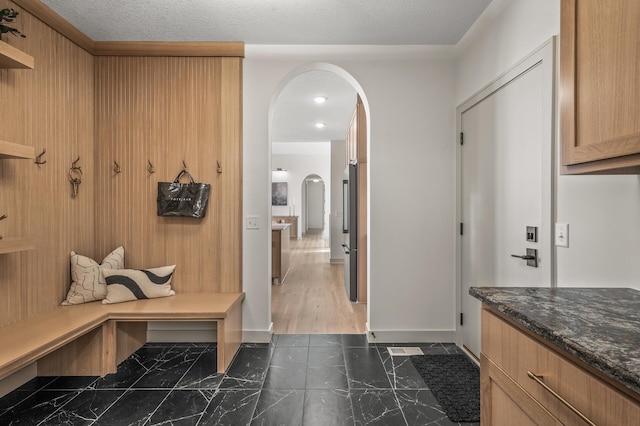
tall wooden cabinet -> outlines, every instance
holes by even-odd
[[[640,2],[636,0],[561,0],[560,63],[560,108],[561,162],[563,174],[585,174],[590,173],[611,174],[640,173],[640,50],[637,45],[640,38]]]

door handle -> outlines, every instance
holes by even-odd
[[[537,249],[533,249],[527,248],[526,250],[526,254],[524,255],[520,255],[512,254],[511,257],[518,258],[522,259],[527,261],[527,266],[536,267],[537,269],[538,265],[538,258]]]
[[[531,255],[518,255],[512,254],[511,257],[519,258],[525,260],[530,260],[535,259],[535,257]]]
[[[343,247],[344,254],[350,254],[350,252],[357,252],[358,250],[359,249],[349,248],[346,244],[342,244],[342,249]]]

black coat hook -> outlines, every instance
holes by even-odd
[[[40,165],[44,164],[48,161],[42,161],[42,157],[46,152],[46,148],[38,155],[36,155],[36,157],[34,161],[35,164]]]
[[[7,214],[2,214],[4,215],[0,216],[0,220],[6,219],[8,216]]]
[[[155,168],[149,159],[148,162],[147,171],[151,174],[155,173]]]
[[[114,165],[113,169],[116,174],[118,174],[122,173],[122,171],[120,165],[115,161],[114,160]]]
[[[183,161],[183,171],[187,172],[189,171],[185,161],[183,159],[182,163]]]

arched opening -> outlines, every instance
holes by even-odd
[[[366,302],[368,293],[368,242],[362,249],[364,266],[362,300],[350,301],[344,285],[344,253],[342,249],[345,238],[343,231],[343,178],[349,159],[346,138],[360,104],[367,117],[369,109],[363,90],[354,78],[344,70],[332,64],[316,63],[303,66],[293,71],[281,82],[272,98],[269,114],[269,150],[272,167],[271,184],[286,184],[288,192],[287,203],[272,206],[272,223],[291,222],[291,266],[284,282],[271,287],[270,293],[273,328],[275,333],[364,333],[369,314]],[[300,277],[319,277],[327,282],[304,282],[315,289],[299,291],[304,299],[313,293],[317,303],[303,310],[308,300],[290,300],[290,306],[282,306],[280,295],[295,291],[296,279]],[[316,96],[324,102],[316,120],[305,115],[304,106],[295,107],[302,93],[306,97],[301,101],[311,103]],[[335,317],[346,317],[336,312],[335,308],[354,313],[355,323],[337,325]],[[363,195],[362,213],[368,219],[368,179],[362,179],[363,185],[359,192]],[[360,149],[368,150],[369,120],[363,120],[366,138]],[[303,267],[303,263],[319,268],[311,273],[298,273],[296,268]],[[340,299],[338,307],[323,305],[321,299]],[[339,280],[335,295],[329,295],[332,280]],[[330,132],[336,130],[336,114],[342,126],[338,134]],[[341,106],[350,95],[351,103],[347,111]],[[368,235],[368,220],[364,220],[365,227],[364,236]],[[313,253],[320,261],[310,261],[309,256]],[[308,255],[306,259],[296,255],[304,252]],[[317,318],[315,323],[305,321],[311,317]],[[272,264],[275,256],[271,253]]]

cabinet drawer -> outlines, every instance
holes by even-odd
[[[499,368],[495,363],[483,355],[481,361],[481,424],[493,426],[510,426],[514,425],[523,426],[533,425],[558,426],[563,425],[537,401],[528,394]]]
[[[597,425],[626,425],[639,424],[640,408],[638,404],[586,370],[525,334],[489,311],[483,308],[482,315],[482,352],[528,393],[564,424],[573,425],[588,424],[540,384],[528,376],[528,372],[535,374],[549,387]]]

